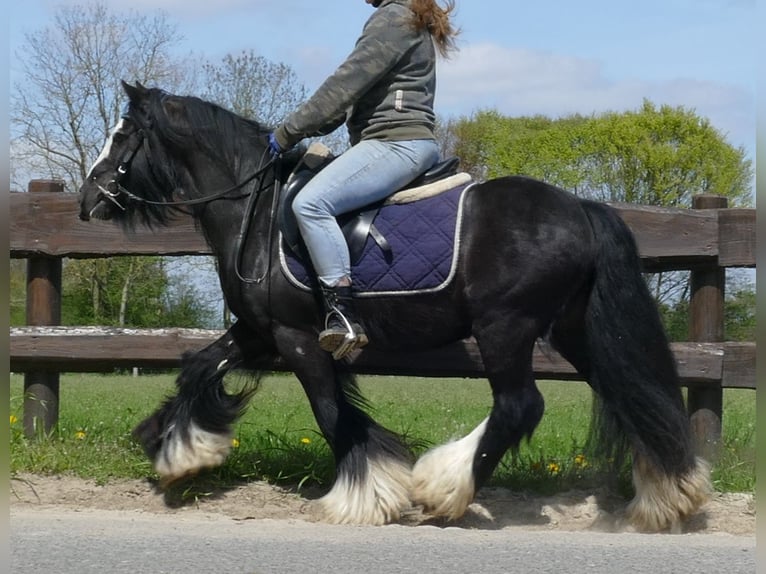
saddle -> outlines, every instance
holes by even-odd
[[[291,205],[299,191],[320,171],[335,158],[324,144],[312,143],[304,155],[292,171],[280,194],[278,205],[277,219],[285,246],[298,258],[306,263],[309,259]],[[362,255],[368,237],[372,237],[382,250],[386,261],[390,262],[393,255],[390,245],[384,236],[375,227],[374,220],[382,206],[389,200],[387,199],[340,216],[337,219],[348,244],[352,264],[356,263]],[[400,190],[395,190],[395,195],[404,192],[411,202],[415,197],[417,188],[425,187],[458,174],[459,158],[452,157],[437,163]],[[450,186],[444,186],[444,191]]]

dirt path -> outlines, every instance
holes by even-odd
[[[120,510],[159,514],[196,513],[222,515],[237,520],[262,519],[281,519],[314,522],[318,520],[313,501],[321,493],[309,491],[297,494],[263,482],[253,482],[227,489],[206,489],[204,484],[195,483],[193,489],[181,487],[162,493],[146,480],[115,480],[103,485],[70,476],[19,475],[11,479],[10,507]],[[530,529],[556,529],[570,531],[590,529],[617,531],[626,530],[622,522],[623,500],[588,493],[572,492],[551,496],[530,496],[518,494],[505,489],[491,488],[482,491],[466,516],[450,525],[465,528],[497,529],[515,527]],[[727,533],[735,535],[754,536],[756,520],[754,497],[748,494],[718,494],[700,513],[686,523],[685,532]],[[414,510],[401,519],[403,524],[439,523]]]

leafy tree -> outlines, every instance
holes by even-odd
[[[756,295],[755,290],[749,287],[744,287],[725,297],[724,305],[724,339],[728,341],[756,341]],[[679,298],[673,305],[665,304],[660,305],[660,310],[666,330],[670,339],[674,341],[685,341],[689,339],[689,303],[688,298]]]
[[[10,297],[9,306],[9,317],[11,326],[21,326],[26,325],[26,261],[17,259],[10,260],[9,279],[9,293]]]
[[[691,196],[702,193],[715,193],[728,197],[732,206],[748,205],[752,200],[752,162],[747,159],[743,148],[734,148],[707,120],[682,107],[657,106],[646,99],[638,110],[619,113],[611,112],[589,117],[577,115],[554,119],[543,116],[507,117],[494,110],[484,110],[448,123],[442,139],[451,151],[460,157],[464,168],[477,178],[485,179],[512,174],[522,174],[544,180],[591,199],[672,207],[691,207]],[[688,272],[655,274],[647,278],[658,302],[663,303],[668,315],[687,312],[676,304],[688,298]]]
[[[646,100],[639,110],[620,113],[611,112],[590,117],[575,115],[555,120],[541,116],[510,118],[491,110],[479,112],[452,124],[455,153],[461,157],[464,167],[477,177],[488,178],[511,174],[523,174],[541,179],[570,190],[577,194],[598,200],[668,206],[691,206],[691,196],[702,193],[715,193],[729,197],[732,207],[751,203],[752,162],[746,158],[745,149],[732,147],[709,121],[682,107],[657,106]]]
[[[67,262],[68,273],[64,274],[62,323],[72,325],[91,324],[121,326],[154,327],[172,326],[193,328],[210,327],[212,322],[212,312],[200,299],[189,275],[170,275],[164,257],[136,257],[106,258],[93,261],[73,260]]]
[[[745,288],[735,292],[728,296],[724,307],[725,321],[725,328],[724,332],[726,340],[741,341],[756,341],[756,294],[755,289]]]
[[[217,328],[215,311],[207,302],[200,298],[199,290],[193,287],[190,277],[186,275],[178,275],[170,277],[168,288],[165,293],[164,311],[163,324],[177,327],[200,328]]]
[[[156,257],[116,257],[93,260],[72,260],[67,262],[62,289],[62,323],[70,325],[87,324],[122,326],[161,327],[164,311],[163,296],[168,280],[161,259]]]

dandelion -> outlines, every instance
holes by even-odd
[[[232,448],[239,448],[240,444],[240,441],[236,438],[232,438],[231,443]]]
[[[311,443],[311,439],[307,437],[303,437],[300,442],[303,444],[307,445]]]
[[[588,466],[588,462],[583,454],[579,454],[575,456],[574,461],[575,465],[581,468],[584,468]]]
[[[19,421],[18,420],[17,417],[11,414],[10,417],[10,424],[12,425]]]
[[[551,475],[555,476],[560,472],[560,468],[558,464],[555,462],[549,462],[547,466],[547,470]]]
[[[75,434],[75,438],[78,440],[82,440],[86,437],[86,433],[82,430],[78,430]]]

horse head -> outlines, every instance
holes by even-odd
[[[127,222],[132,219],[134,205],[130,205],[129,190],[138,190],[138,186],[133,183],[140,178],[139,171],[146,167],[148,138],[147,129],[152,124],[149,103],[155,90],[149,89],[137,83],[134,87],[122,81],[123,88],[128,96],[129,100],[121,117],[110,133],[104,146],[88,173],[79,191],[80,218],[87,221],[91,218]]]
[[[245,184],[262,177],[268,130],[256,122],[241,117],[214,104],[195,97],[174,95],[157,88],[148,88],[138,83],[132,85],[123,81],[122,86],[128,98],[125,109],[80,188],[80,218],[86,221],[90,219],[114,220],[127,226],[140,222],[148,226],[166,224],[174,211],[209,202],[244,188]]]

